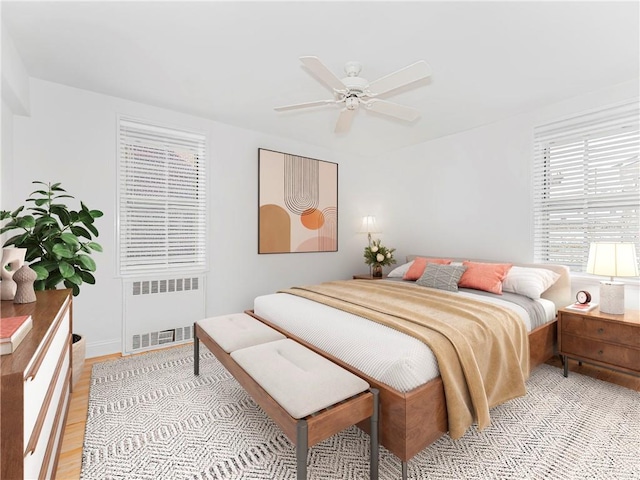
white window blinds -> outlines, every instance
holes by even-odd
[[[536,262],[566,264],[576,271],[585,271],[590,241],[634,242],[640,254],[640,173],[639,154],[640,112],[639,101],[635,100],[598,111],[536,128],[534,132],[534,251]]]
[[[119,249],[119,271],[121,275],[175,271],[202,271],[206,269],[206,139],[204,135],[142,123],[131,119],[119,118],[119,208],[118,227]]]

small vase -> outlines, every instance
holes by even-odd
[[[373,265],[372,270],[372,276],[375,277],[382,277],[383,275],[382,270],[382,266],[378,264],[377,265]]]
[[[32,303],[36,301],[36,295],[34,289],[34,283],[37,277],[37,273],[26,264],[25,264],[15,272],[13,276],[13,280],[17,286],[13,301],[13,302],[17,304]]]
[[[12,248],[8,247],[2,249],[2,256],[0,276],[2,281],[0,284],[0,296],[2,300],[13,300],[16,292],[17,286],[13,279],[13,277],[17,270],[21,268],[24,262],[27,249],[25,248]]]

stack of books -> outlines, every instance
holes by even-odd
[[[25,337],[32,327],[32,319],[30,315],[22,316],[4,318],[0,318],[0,355],[10,354],[14,352]]]

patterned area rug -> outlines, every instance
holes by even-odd
[[[200,377],[193,376],[192,346],[187,346],[94,365],[93,370],[81,479],[295,479],[295,449],[278,427],[269,419],[206,348],[202,344]],[[640,479],[640,393],[574,373],[565,379],[560,369],[543,364],[533,372],[529,381],[527,395],[492,410],[492,425],[481,433],[472,428],[461,440],[453,441],[446,435],[409,461],[409,479]],[[353,427],[311,448],[309,455],[308,479],[343,479],[360,480],[368,477],[369,436]],[[394,455],[381,447],[380,460],[380,479],[400,479],[400,463]]]

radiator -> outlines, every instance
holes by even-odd
[[[124,299],[123,330],[123,354],[131,354],[168,346],[190,342],[193,338],[193,322],[204,318],[206,309],[205,294],[205,275],[193,275],[195,276],[167,277],[148,279],[123,279]]]

